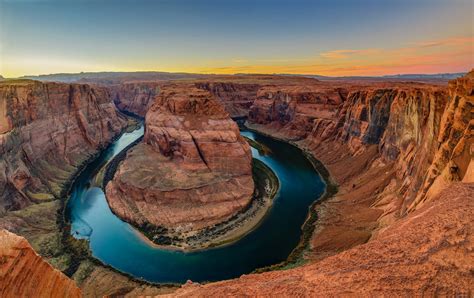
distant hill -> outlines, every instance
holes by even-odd
[[[217,76],[219,75],[205,74],[181,73],[177,73],[153,71],[140,71],[138,72],[92,72],[70,73],[62,73],[20,77],[20,79],[30,79],[42,81],[73,82],[111,84],[115,84],[127,81],[145,81],[191,79],[204,79]],[[282,76],[293,76],[311,78],[324,81],[339,80],[364,81],[383,81],[387,80],[396,81],[409,81],[432,82],[444,82],[461,77],[467,73],[442,73],[438,74],[403,74],[379,76],[346,76],[336,77],[317,75],[291,74],[272,74]],[[256,74],[234,74],[237,76],[251,76]],[[0,80],[5,79],[0,76]]]
[[[308,75],[278,74],[285,76],[300,76],[317,79],[322,81],[326,80],[340,80],[363,81],[382,81],[386,80],[405,81],[420,81],[424,82],[443,81],[447,81],[458,78],[463,76],[468,72],[464,72],[460,73],[450,73],[428,74],[399,74],[395,75],[375,76],[346,76],[336,77],[316,75]]]
[[[63,73],[20,77],[23,79],[30,79],[42,81],[71,82],[82,82],[86,83],[89,82],[109,84],[119,83],[125,81],[131,81],[138,80],[142,81],[147,80],[166,80],[189,79],[201,78],[208,77],[209,75],[186,73],[179,73],[159,72],[151,71],[149,72],[92,72],[70,73]]]

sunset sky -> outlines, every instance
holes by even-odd
[[[0,75],[7,77],[64,72],[99,71],[142,71],[147,70],[210,73],[291,73],[339,76],[344,75],[379,75],[405,73],[464,72],[474,67],[474,0],[268,0],[135,0],[0,0]]]

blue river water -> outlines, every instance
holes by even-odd
[[[71,232],[75,237],[88,239],[94,257],[118,270],[148,281],[161,283],[172,282],[182,283],[188,280],[199,281],[213,281],[234,278],[259,268],[284,261],[297,245],[301,235],[301,227],[307,216],[309,206],[323,194],[325,185],[321,178],[299,149],[286,143],[275,140],[254,132],[243,130],[242,134],[266,145],[273,151],[270,155],[262,156],[252,147],[253,157],[259,159],[272,169],[280,180],[280,188],[276,196],[272,207],[263,222],[253,231],[238,241],[229,245],[196,252],[187,253],[162,249],[155,247],[145,240],[135,228],[120,219],[111,212],[101,188],[91,186],[91,182],[100,167],[129,144],[143,135],[143,127],[130,133],[125,133],[84,170],[74,183],[66,214],[71,224]]]

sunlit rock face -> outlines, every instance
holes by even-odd
[[[25,80],[23,81],[5,81],[0,84],[0,157],[0,212],[21,209],[31,204],[53,200],[60,197],[69,181],[79,169],[81,165],[95,155],[108,144],[122,131],[127,122],[123,115],[118,113],[107,89],[80,84],[46,83]]]
[[[331,83],[315,83],[308,88],[282,86],[262,87],[257,98],[249,112],[249,123],[284,138],[298,141],[315,152],[320,151],[318,155],[324,160],[323,154],[332,155],[329,144],[343,144],[347,149],[347,153],[352,156],[360,156],[376,145],[379,149],[374,151],[372,159],[384,163],[393,163],[395,175],[388,191],[379,196],[389,195],[396,206],[390,213],[395,212],[397,217],[407,212],[436,194],[450,183],[457,181],[470,181],[472,176],[473,136],[473,72],[464,77],[450,82],[449,87],[419,83],[376,82],[363,84],[346,82],[346,86],[330,89]]]
[[[148,224],[187,231],[200,229],[226,220],[241,210],[250,202],[254,187],[251,172],[251,153],[248,144],[240,135],[238,127],[230,118],[223,106],[219,104],[209,92],[187,84],[163,86],[160,94],[146,116],[146,128],[144,142],[131,149],[117,171],[113,180],[107,186],[107,198],[113,211],[126,220],[139,225]]]
[[[0,297],[82,297],[80,289],[76,286],[75,282],[59,271],[55,269],[45,261],[35,252],[26,239],[2,229],[0,229],[0,261],[0,293]]]

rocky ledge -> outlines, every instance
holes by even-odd
[[[81,297],[81,291],[74,282],[58,270],[54,268],[45,261],[35,252],[26,239],[2,229],[0,229],[0,297]]]
[[[193,85],[170,84],[162,87],[160,94],[146,116],[146,127],[144,141],[129,151],[126,158],[120,165],[113,179],[106,186],[107,199],[112,210],[123,219],[147,230],[174,232],[182,236],[189,236],[198,231],[227,221],[250,204],[254,190],[254,183],[252,178],[251,155],[250,147],[240,134],[238,127],[231,119],[222,106],[215,101],[209,91],[199,89]]]

